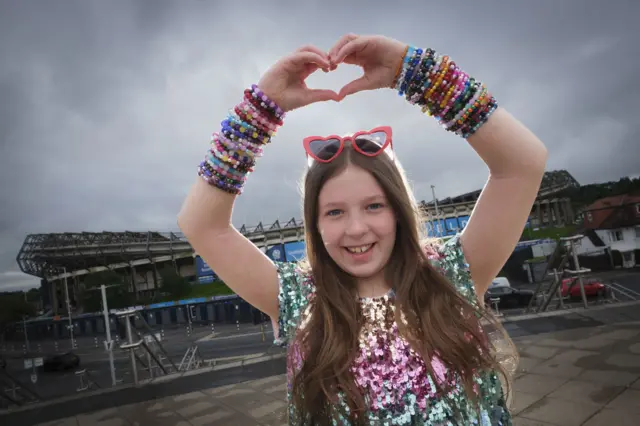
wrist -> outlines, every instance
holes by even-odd
[[[229,114],[221,123],[221,129],[212,135],[210,148],[205,157],[198,167],[198,175],[211,185],[223,191],[236,195],[241,194],[248,175],[253,171],[256,161],[262,154],[264,145],[268,144],[282,122],[285,112],[255,85],[245,90],[243,100],[232,109]]]
[[[404,56],[401,69],[394,88],[411,103],[421,106],[422,111],[430,116],[434,116],[446,130],[453,132],[465,138],[469,137],[485,123],[497,107],[497,102],[482,82],[468,75],[448,56],[439,54],[432,49],[418,49],[410,46]]]

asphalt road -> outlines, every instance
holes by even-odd
[[[230,362],[249,355],[278,351],[272,344],[273,336],[271,329],[265,329],[264,337],[259,328],[245,326],[245,330],[223,332],[207,341],[206,337],[211,335],[209,330],[202,330],[188,337],[183,329],[171,332],[165,332],[163,347],[168,356],[178,367],[187,349],[194,344],[197,344],[201,360],[215,359],[219,362]],[[31,387],[43,400],[77,393],[81,379],[74,374],[77,369],[59,372],[43,372],[38,368],[36,384],[31,384],[32,369],[25,370],[22,357],[19,353],[17,357],[8,359],[7,368],[12,376]],[[91,380],[101,387],[111,387],[111,377],[108,353],[102,348],[97,348],[92,344],[83,348],[79,343],[79,349],[73,352],[80,356],[81,362],[79,369],[84,369],[89,373]],[[134,379],[129,352],[115,348],[114,353],[114,364],[116,372],[116,378],[124,383],[133,383]],[[149,374],[139,363],[137,367],[139,380],[144,380],[150,378]],[[63,351],[70,349],[68,343]],[[170,365],[166,360],[164,365]]]

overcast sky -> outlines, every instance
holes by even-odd
[[[231,2],[183,0],[92,1],[0,0],[0,290],[39,285],[39,280],[20,273],[15,258],[26,234],[55,232],[177,230],[176,215],[208,145],[209,134],[217,130],[228,109],[241,99],[243,88],[257,81],[261,73],[281,56],[308,42],[326,50],[345,33],[379,33],[422,47],[430,47],[452,56],[467,72],[485,81],[500,103],[538,134],[550,151],[548,169],[567,168],[581,184],[610,180],[640,173],[638,101],[640,3],[632,0],[443,1],[309,1]],[[235,209],[235,225],[300,217],[298,182],[305,164],[301,138],[311,134],[347,133],[388,123],[394,129],[394,145],[413,183],[417,199],[431,199],[430,184],[436,185],[438,198],[481,188],[488,171],[465,141],[449,134],[389,89],[357,95],[340,103],[319,104],[293,112],[257,167]],[[334,73],[311,76],[310,86],[338,89],[360,72],[345,65]]]

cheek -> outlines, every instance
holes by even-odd
[[[319,223],[319,231],[322,238],[324,244],[328,251],[339,247],[340,239],[343,233],[338,223],[328,223]]]
[[[380,216],[376,222],[376,233],[382,238],[395,239],[396,229],[396,220],[394,214],[386,214]]]

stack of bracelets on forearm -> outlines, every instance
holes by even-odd
[[[221,122],[221,130],[212,135],[210,149],[198,168],[198,174],[210,184],[226,192],[233,194],[241,194],[244,184],[249,173],[253,171],[256,159],[262,155],[263,146],[269,143],[285,116],[284,111],[265,95],[255,84],[245,90],[243,101],[231,110],[227,118]]]
[[[447,56],[438,55],[432,48],[426,50],[408,47],[402,63],[398,70],[394,86],[401,96],[404,95],[409,102],[421,106],[423,112],[436,118],[444,128],[466,139],[473,134],[487,121],[489,117],[498,107],[496,100],[487,90],[484,84],[465,73]]]

